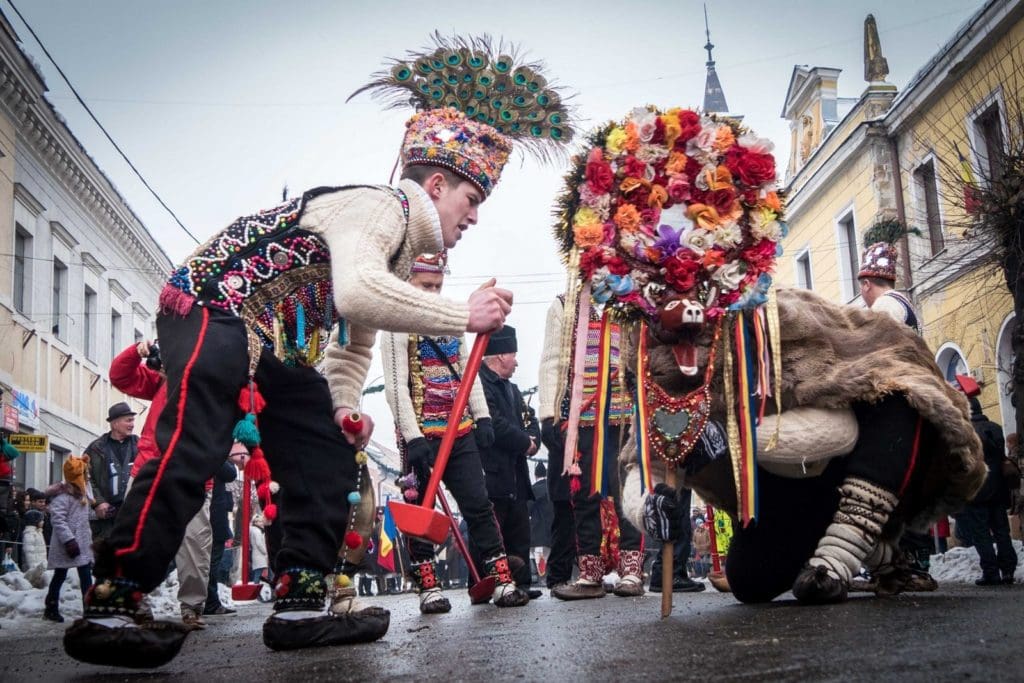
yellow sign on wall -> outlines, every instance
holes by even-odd
[[[11,434],[8,439],[9,443],[18,450],[22,452],[34,452],[43,453],[48,452],[49,448],[48,441],[48,436],[44,435],[26,434]]]

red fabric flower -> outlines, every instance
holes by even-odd
[[[679,112],[678,116],[681,128],[681,133],[675,144],[676,148],[685,148],[685,143],[699,133],[701,129],[700,118],[696,113],[690,110],[684,110]]]
[[[627,177],[644,178],[646,170],[646,163],[629,154],[625,160],[625,172]]]
[[[587,278],[591,277],[594,271],[604,265],[604,256],[603,249],[599,246],[588,249],[580,258],[580,268]]]
[[[776,256],[777,245],[769,239],[763,239],[756,244],[742,252],[742,259],[750,265],[751,269],[759,273],[770,270],[774,263]]]
[[[285,574],[278,579],[278,581],[275,590],[277,597],[282,598],[286,596],[290,591],[290,584],[292,578],[290,574]]]
[[[621,276],[630,273],[630,268],[622,258],[616,256],[606,260],[604,265],[608,268],[610,273]]]
[[[681,258],[677,255],[668,260],[665,264],[666,274],[666,281],[677,291],[681,293],[690,291],[696,286],[696,274],[700,268],[699,263],[688,258]]]
[[[734,177],[738,177],[744,184],[755,187],[775,179],[775,161],[773,155],[753,152],[736,144],[726,153],[725,164]]]
[[[655,129],[651,139],[651,144],[663,145],[665,142],[665,124],[659,115],[655,120]]]
[[[704,194],[703,203],[704,203],[716,209],[720,216],[727,216],[732,213],[736,203],[736,196],[735,191],[730,188],[713,191],[709,191]]]
[[[585,176],[587,181],[590,185],[593,192],[597,195],[608,193],[615,183],[615,179],[614,174],[609,164],[602,158],[595,160],[593,153],[586,166]],[[596,150],[599,154],[600,156],[600,150]]]

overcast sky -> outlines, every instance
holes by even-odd
[[[662,107],[701,105],[705,77],[704,22],[702,2],[571,0],[559,2],[379,2],[228,0],[14,0],[17,6],[112,136],[191,231],[203,240],[239,215],[277,204],[286,183],[292,195],[313,186],[388,182],[408,113],[384,112],[367,96],[345,105],[344,99],[389,57],[425,45],[433,29],[448,35],[489,33],[520,44],[574,94],[584,130],[648,102]],[[862,40],[865,15],[875,14],[892,82],[901,88],[982,3],[978,0],[904,0],[872,3],[860,0],[708,1],[716,67],[730,108],[758,133],[776,140],[780,169],[788,157],[788,124],[779,117],[793,65],[840,67],[839,96],[856,97],[863,92]],[[448,295],[461,298],[491,274],[516,293],[516,306],[508,322],[519,329],[520,367],[515,380],[523,388],[535,386],[546,306],[565,284],[551,235],[551,206],[564,170],[513,157],[494,195],[482,207],[479,220],[452,254]],[[45,74],[53,101],[71,128],[175,263],[189,254],[195,245],[145,190],[79,106],[6,0],[0,6]],[[376,436],[390,444],[390,416],[379,394],[365,406],[381,425]],[[370,379],[381,373],[376,361]]]

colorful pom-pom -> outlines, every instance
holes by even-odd
[[[347,498],[349,503],[353,505],[358,504],[361,500],[361,496],[359,492],[355,491],[349,493]]]
[[[570,491],[572,495],[576,495],[580,491],[582,487],[580,477],[573,476],[570,480]]]
[[[266,403],[259,390],[255,382],[251,382],[240,390],[238,401],[238,406],[243,412],[257,414],[261,412],[265,407]]]
[[[256,414],[249,413],[235,425],[232,435],[234,440],[239,442],[251,448],[260,443],[260,435],[256,423]]]
[[[252,450],[251,458],[245,467],[245,473],[253,482],[261,482],[269,480],[271,474],[270,469],[266,459],[263,454],[262,449],[257,447]]]
[[[365,465],[368,461],[368,456],[366,452],[360,449],[355,455],[355,461],[359,466]]]
[[[345,536],[345,544],[348,548],[353,549],[358,548],[362,543],[362,537],[357,532],[353,531],[348,531]]]
[[[267,522],[272,522],[276,519],[277,513],[277,508],[276,504],[270,503],[263,507],[263,516]]]
[[[342,574],[337,574],[335,578],[335,583],[338,587],[343,588],[347,588],[352,585],[351,579],[348,575]]]
[[[419,494],[418,489],[414,488],[406,488],[403,493],[405,499],[410,502],[414,502],[418,498]]]

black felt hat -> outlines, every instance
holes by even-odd
[[[506,325],[492,333],[485,351],[485,355],[491,356],[508,353],[513,353],[517,352],[517,342],[515,329],[512,326]]]

